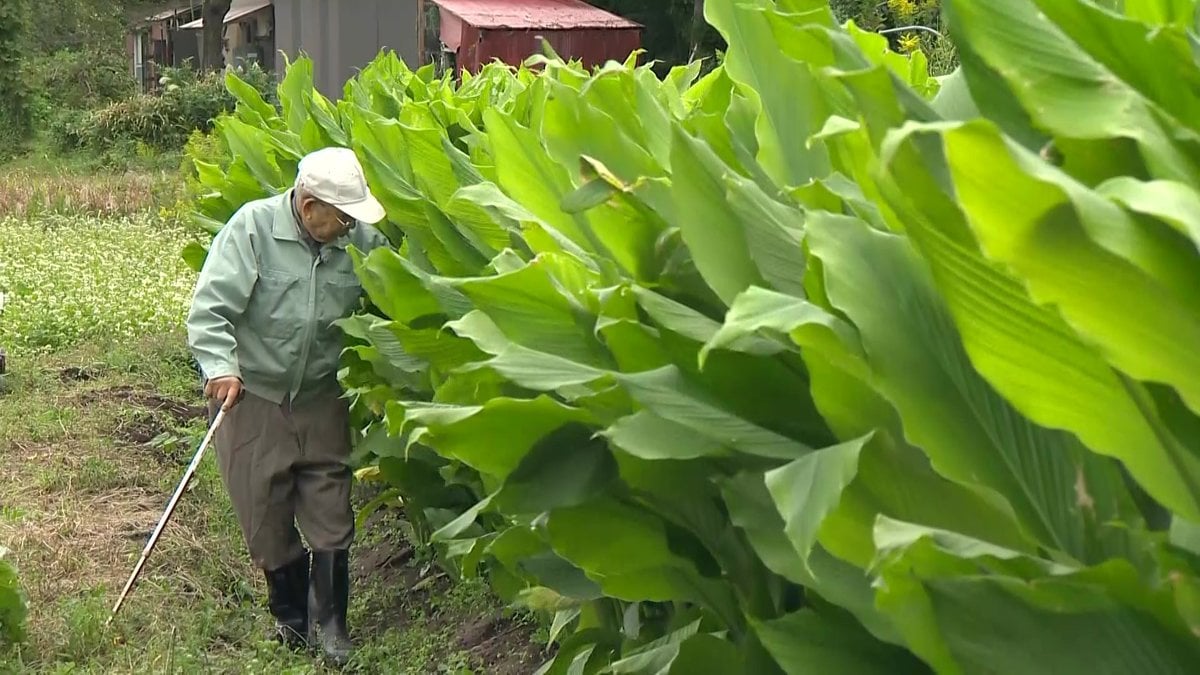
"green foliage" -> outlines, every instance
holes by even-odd
[[[0,545],[0,649],[20,641],[24,637],[25,621],[27,610],[25,598],[18,581],[15,568],[6,558],[8,551]]]
[[[214,232],[246,201],[288,188],[304,153],[333,144],[355,148],[389,216],[380,226],[395,245],[355,259],[370,305],[341,324],[348,338],[341,378],[354,404],[359,456],[399,491],[408,519],[461,575],[487,574],[502,596],[544,612],[560,650],[543,673],[1141,672],[1186,673],[1200,655],[1200,360],[1200,240],[1195,88],[1188,12],[1151,11],[1153,2],[1127,3],[1125,18],[1081,0],[947,0],[943,6],[965,66],[941,81],[929,76],[925,55],[891,53],[884,37],[836,22],[828,4],[814,0],[708,2],[707,18],[729,41],[722,67],[701,78],[695,65],[658,77],[645,68],[610,66],[593,73],[542,58],[539,71],[492,66],[458,84],[382,55],[355,77],[338,103],[315,93],[307,59],[288,68],[277,110],[238,82],[238,109],[216,124],[232,158],[200,168],[197,221]]]
[[[63,112],[54,117],[50,131],[58,147],[63,151],[84,150],[103,152],[115,149],[126,149],[142,144],[158,150],[177,150],[183,148],[194,131],[208,132],[217,116],[234,109],[235,99],[226,88],[223,73],[198,73],[187,68],[165,68],[161,92],[128,97],[95,110]],[[254,63],[239,71],[243,80],[268,97],[272,89],[271,76]]]
[[[28,4],[26,15],[29,29],[23,37],[22,44],[27,55],[36,56],[52,55],[67,50],[85,53],[100,51],[123,54],[123,38],[126,25],[125,7],[149,3],[123,0],[37,0]]]
[[[639,23],[643,26],[642,47],[647,51],[647,58],[662,61],[659,69],[664,71],[675,65],[685,64],[694,58],[706,58],[711,60],[725,46],[720,34],[705,22],[695,23],[694,18],[696,0],[663,0],[656,2],[645,2],[641,0],[593,0],[592,4]]]
[[[871,31],[886,30],[892,48],[905,53],[920,49],[928,56],[930,74],[937,76],[949,74],[958,64],[956,51],[949,35],[949,29],[942,20],[942,0],[888,0],[881,2],[874,0],[831,0],[830,5],[838,21],[852,21],[858,26]],[[919,30],[891,31],[912,26],[921,26],[932,29],[940,34]]]
[[[21,48],[25,25],[25,0],[8,0],[0,5],[0,158],[10,154],[24,143],[31,129],[28,111],[28,92],[20,76]]]
[[[35,120],[52,119],[57,112],[65,110],[76,111],[98,108],[133,95],[136,85],[129,71],[128,58],[122,52],[95,49],[90,50],[61,50],[52,54],[28,56],[23,62],[23,78],[32,96],[30,107]]]

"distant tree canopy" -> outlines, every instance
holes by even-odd
[[[124,51],[123,37],[131,15],[154,12],[168,4],[162,0],[36,0],[26,3],[25,19],[26,29],[22,44],[30,55],[49,54],[66,49],[78,51]]]
[[[661,61],[664,67],[686,63],[693,58],[711,58],[726,45],[719,34],[703,20],[702,10],[705,0],[655,0],[651,2],[644,0],[588,0],[594,5],[642,24],[644,28],[642,43],[649,59]]]
[[[23,37],[26,18],[26,0],[8,0],[0,3],[0,155],[9,154],[15,146],[20,145],[28,135],[30,126],[27,110],[28,93],[20,76],[21,41]]]
[[[644,25],[643,45],[649,59],[660,61],[663,68],[685,63],[694,58],[711,58],[726,47],[720,34],[705,22],[703,16],[704,0],[588,0],[593,4]],[[918,25],[943,31],[940,20],[941,0],[830,0],[831,8],[840,23],[851,19],[861,28],[874,31]],[[904,31],[889,34],[893,47],[902,51],[923,50],[929,58],[934,74],[947,73],[957,63],[951,43],[925,32]]]

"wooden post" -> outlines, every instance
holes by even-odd
[[[425,39],[426,25],[425,0],[417,0],[417,12],[418,16],[417,23],[417,41],[418,57],[419,63],[414,65],[418,68],[424,65],[424,59],[426,58]]]

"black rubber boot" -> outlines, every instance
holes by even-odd
[[[353,647],[348,634],[346,621],[349,593],[348,550],[313,551],[310,604],[312,619],[311,626],[316,632],[310,632],[310,642],[315,637],[325,657],[340,667],[347,664]]]
[[[306,550],[305,553],[292,562],[280,568],[265,572],[268,588],[268,606],[276,621],[275,635],[277,640],[291,649],[299,651],[306,648],[309,629],[309,618],[308,597],[310,556]]]

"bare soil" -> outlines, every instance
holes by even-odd
[[[359,585],[369,579],[384,588],[395,589],[392,597],[378,597],[376,611],[367,612],[374,620],[359,627],[366,633],[381,632],[391,627],[402,627],[417,615],[424,615],[424,608],[438,605],[433,599],[446,596],[455,583],[435,566],[423,560],[402,537],[389,537],[356,548],[351,575]],[[498,609],[493,609],[473,618],[451,611],[434,611],[425,628],[433,632],[453,630],[455,644],[469,653],[488,675],[527,675],[534,672],[548,657],[534,638],[535,625]],[[399,533],[398,523],[403,516],[397,511],[380,510],[367,519],[364,529],[386,528]],[[437,663],[426,663],[426,672],[438,672]]]

